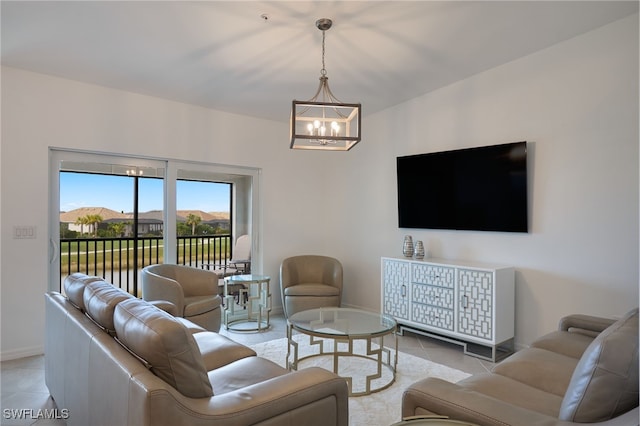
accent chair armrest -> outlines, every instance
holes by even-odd
[[[177,306],[173,303],[169,301],[165,300],[154,300],[148,302],[153,305],[175,317],[180,316]]]
[[[561,318],[558,328],[562,331],[574,332],[583,334],[594,337],[616,322],[617,320],[581,314],[573,314]]]
[[[169,301],[176,306],[180,316],[183,316],[184,306],[184,293],[182,288],[178,282],[171,278],[158,275],[152,272],[144,271],[143,269],[142,282],[142,295],[144,300],[149,301],[156,300]]]
[[[230,267],[226,264],[208,263],[204,263],[200,266],[204,269],[206,270],[217,269],[221,269],[228,268]]]
[[[201,267],[206,270],[217,275],[219,280],[226,277],[233,275],[237,275],[239,272],[237,267],[230,262],[227,264],[202,264]]]
[[[232,260],[228,263],[233,266],[231,267],[236,269],[239,273],[249,273],[250,270],[251,260],[246,259],[239,259],[237,260]]]

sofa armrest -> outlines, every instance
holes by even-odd
[[[480,393],[437,378],[427,378],[411,385],[404,393],[402,403],[402,418],[417,415],[443,415],[455,420],[461,420],[484,426],[503,426],[507,425],[518,426],[582,426],[586,424],[565,421],[512,405]],[[588,426],[639,426],[640,409],[637,407],[615,418],[601,422],[589,423]]]
[[[581,314],[573,314],[561,318],[558,328],[562,331],[574,332],[583,334],[594,337],[614,323],[617,320]]]
[[[211,400],[222,409],[235,412],[234,419],[240,417],[246,419],[242,424],[252,424],[269,419],[284,413],[288,413],[327,398],[336,406],[336,419],[331,419],[331,413],[324,411],[311,412],[305,409],[305,417],[311,414],[321,419],[326,425],[348,425],[348,388],[345,380],[322,368],[309,368],[298,371],[294,371],[242,389],[238,391],[216,396]],[[300,422],[293,421],[292,424],[312,424],[305,422],[301,417]]]
[[[402,418],[421,415],[443,415],[455,420],[465,421],[485,426],[525,425],[530,426],[551,426],[570,425],[571,423],[561,421],[555,418],[522,408],[449,382],[436,378],[428,378],[413,384],[404,391],[402,402]]]
[[[300,424],[316,426],[348,426],[348,391],[345,379],[319,367],[311,367],[289,373],[223,394],[217,394],[210,398],[186,398],[179,394],[172,402],[168,393],[156,393],[150,411],[151,416],[150,425],[188,424],[195,426],[202,426],[216,424],[244,425],[266,423],[275,425],[274,420],[280,416],[286,420],[286,424]],[[189,413],[187,419],[184,413]]]

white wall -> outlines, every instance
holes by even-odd
[[[2,153],[1,162],[2,226],[1,290],[2,358],[6,359],[41,352],[44,333],[44,293],[47,289],[48,247],[48,148],[55,147],[209,162],[261,168],[263,215],[263,273],[273,276],[274,306],[281,305],[278,289],[278,269],[282,257],[301,251],[324,252],[326,245],[324,229],[324,190],[321,183],[330,157],[289,150],[288,124],[249,118],[29,72],[2,67]],[[38,238],[31,240],[12,239],[14,225],[36,225]]]
[[[368,308],[379,308],[380,256],[400,256],[403,237],[406,233],[423,242],[431,256],[507,264],[516,267],[516,343],[522,345],[555,328],[559,317],[576,312],[608,316],[619,315],[638,304],[638,16],[636,15],[418,98],[367,118],[363,125],[363,142],[352,152],[359,160],[357,167],[346,157],[338,164],[333,187],[346,187],[335,196],[334,237],[349,234],[348,244],[340,246],[339,256],[346,262],[346,300]],[[395,156],[509,142],[529,140],[530,233],[526,234],[398,229],[397,224]]]
[[[1,283],[2,359],[41,352],[44,330],[43,294],[47,286],[48,146],[258,167],[262,169],[264,273],[274,276],[274,304],[280,304],[276,289],[279,262],[288,255],[306,253],[331,254],[341,259],[345,268],[345,304],[376,310],[380,308],[380,256],[401,255],[402,236],[407,233],[425,241],[429,255],[510,264],[517,268],[516,339],[520,345],[555,327],[558,317],[572,311],[614,316],[638,304],[638,28],[637,15],[369,117],[363,121],[363,141],[348,153],[301,152],[288,150],[288,125],[211,111],[206,109],[2,67],[1,224]],[[512,141],[531,141],[531,232],[527,234],[402,230],[397,227],[395,177],[395,156]],[[38,234],[35,240],[12,240],[13,225],[36,225]]]

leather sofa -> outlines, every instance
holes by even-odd
[[[431,377],[412,384],[404,393],[402,403],[402,417],[440,415],[480,425],[565,426],[581,424],[616,426],[639,424],[638,393],[638,309],[633,309],[617,321],[586,315],[571,315],[561,319],[558,329],[534,341],[531,346],[516,353],[493,367],[491,372],[474,375],[455,384]]]
[[[76,273],[65,280],[64,295],[58,292],[46,292],[45,382],[59,409],[68,409],[68,426],[79,425],[259,425],[268,426],[301,424],[320,426],[331,425],[348,426],[348,392],[345,380],[322,368],[308,368],[295,372],[290,372],[270,361],[256,356],[253,350],[217,333],[208,331],[186,319],[173,316],[158,307],[164,305],[161,301],[154,304],[137,298],[100,279]]]

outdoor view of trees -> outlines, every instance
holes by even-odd
[[[137,292],[137,271],[144,266],[155,263],[163,263],[165,251],[163,236],[165,229],[162,210],[144,208],[147,206],[162,206],[161,180],[139,178],[140,182],[150,183],[154,185],[142,185],[139,197],[145,204],[139,207],[137,221],[132,211],[133,191],[133,178],[106,175],[100,176],[72,173],[71,176],[81,183],[82,178],[92,178],[94,182],[85,189],[79,184],[75,187],[72,180],[64,189],[61,178],[60,246],[60,267],[61,279],[75,271],[101,276],[121,287],[124,280],[128,291]],[[192,182],[181,182],[182,205],[178,204],[176,231],[178,237],[177,256],[178,263],[195,266],[224,261],[230,254],[230,237],[231,231],[229,219],[230,197],[230,185],[211,182],[193,182],[196,191],[189,187]],[[98,198],[92,207],[81,207],[66,211],[62,204],[63,191],[79,200],[88,199],[97,191],[122,194],[123,200],[109,201],[108,197]],[[197,208],[209,204],[227,206],[225,211],[203,211]],[[202,202],[207,197],[223,197],[215,203]],[[134,283],[132,289],[128,288],[130,280]],[[95,179],[101,187],[95,187]],[[149,197],[155,197],[150,204]],[[114,188],[124,183],[123,187]],[[192,192],[195,196],[187,197]]]
[[[74,230],[69,227],[70,223],[60,222],[60,237],[63,238],[119,238],[132,236],[133,220],[125,220],[117,222],[103,223],[104,219],[100,215],[92,214],[77,217],[73,224],[79,226],[79,230]],[[202,223],[202,218],[190,212],[184,221],[178,220],[177,225],[177,236],[216,235],[229,234],[228,219],[226,224],[220,224],[213,226],[207,223]],[[143,233],[143,236],[162,236],[162,230],[150,230]]]

